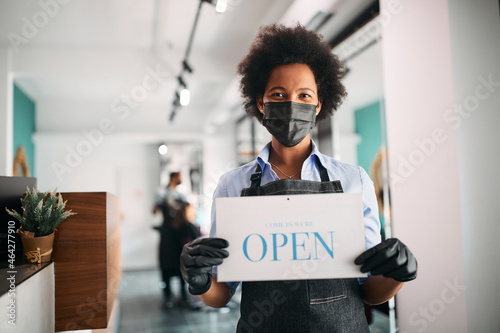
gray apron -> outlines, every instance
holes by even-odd
[[[291,280],[277,281],[264,281],[242,282],[241,316],[237,326],[237,333],[260,332],[336,332],[368,333],[369,330],[365,315],[360,286],[356,278],[346,279]],[[259,164],[255,173],[251,175],[251,186],[242,190],[241,196],[288,195],[295,194],[342,193],[343,189],[339,180],[330,181],[326,170],[318,160],[321,182],[303,180],[285,179],[271,182],[260,187],[262,172]]]

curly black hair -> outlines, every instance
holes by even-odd
[[[240,91],[244,101],[244,107],[248,115],[255,116],[261,123],[263,117],[256,104],[257,95],[263,95],[272,69],[276,66],[280,65],[300,63],[308,65],[314,74],[318,90],[318,96],[323,105],[316,119],[316,123],[331,116],[340,105],[347,94],[341,80],[345,72],[345,68],[336,56],[332,54],[330,45],[322,39],[322,36],[308,30],[299,24],[294,27],[287,27],[283,25],[274,24],[261,27],[248,53],[239,64],[237,70],[240,77]]]

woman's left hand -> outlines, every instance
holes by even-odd
[[[363,253],[355,259],[355,264],[361,265],[361,272],[369,272],[373,275],[382,275],[400,282],[406,282],[415,279],[417,275],[417,261],[407,246],[397,239],[395,238],[391,238],[384,241]]]

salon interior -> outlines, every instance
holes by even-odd
[[[276,23],[292,26],[298,23],[323,36],[346,69],[342,80],[348,95],[333,117],[315,127],[310,135],[322,153],[343,162],[363,167],[375,183],[383,237],[403,240],[418,260],[418,278],[408,283],[388,302],[365,309],[371,332],[499,332],[500,269],[498,263],[500,225],[496,208],[500,176],[496,176],[500,141],[500,3],[496,0],[279,0],[275,1],[255,0],[71,0],[0,1],[0,7],[0,200],[2,223],[1,307],[8,319],[0,322],[0,332],[236,332],[242,292],[238,289],[227,306],[216,309],[203,305],[196,296],[189,295],[190,306],[165,306],[162,299],[163,282],[159,267],[159,249],[162,215],[152,210],[159,195],[169,184],[171,172],[179,172],[183,178],[176,188],[193,208],[191,221],[204,237],[209,235],[214,191],[222,174],[252,161],[272,138],[266,128],[245,113],[239,89],[238,63],[245,56],[260,26]],[[15,197],[17,206],[27,187],[59,192],[77,214],[57,227],[51,261],[32,264],[24,262],[18,241],[15,266],[7,266],[7,241],[12,218],[3,212],[7,201]],[[178,297],[179,279],[172,277],[172,290]]]

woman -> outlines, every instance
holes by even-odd
[[[244,282],[242,286],[241,318],[238,323],[237,332],[369,332],[363,309],[363,301],[369,304],[380,304],[394,296],[404,283],[416,277],[417,263],[408,248],[397,239],[390,239],[380,243],[380,225],[376,199],[372,182],[362,168],[342,163],[320,153],[310,137],[310,132],[316,123],[331,116],[346,95],[340,80],[344,72],[344,68],[321,37],[299,25],[292,28],[279,25],[272,25],[261,28],[248,54],[237,67],[242,80],[240,86],[247,113],[259,119],[272,135],[272,140],[261,152],[256,160],[222,176],[213,197],[285,194],[350,192],[362,193],[366,250],[354,261],[361,266],[361,271],[372,273],[367,279],[334,279],[294,281],[293,289],[287,281]],[[228,245],[226,240],[218,238],[197,239],[186,245],[181,256],[181,270],[192,294],[197,294],[208,306],[223,307],[231,298],[239,283],[217,283],[216,267],[229,255],[224,248]],[[216,221],[213,209],[211,237],[216,236]]]

